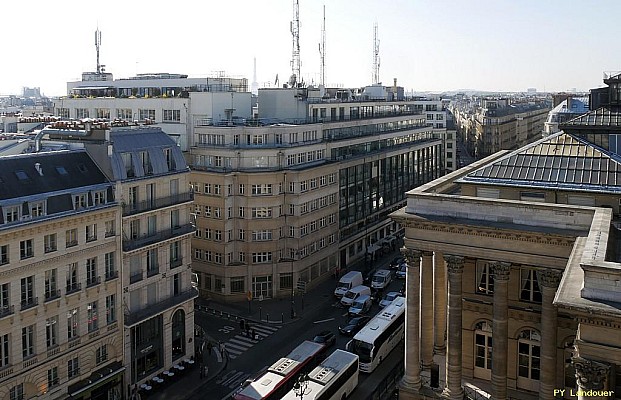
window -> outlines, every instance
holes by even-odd
[[[61,293],[57,289],[57,269],[45,270],[45,297],[46,301],[59,297]]]
[[[130,221],[130,239],[134,240],[139,239],[140,235],[140,221],[139,219],[135,219]]]
[[[133,165],[132,154],[130,153],[121,153],[121,156],[127,177],[130,178],[135,176],[134,166]]]
[[[220,230],[215,230],[214,240],[217,241],[221,241],[222,239],[222,231]]]
[[[99,279],[97,275],[97,257],[93,257],[86,260],[86,282],[87,286],[91,286],[99,283]]]
[[[44,201],[41,201],[37,202],[33,202],[29,204],[30,214],[31,217],[38,217],[46,215],[45,208],[45,203]]]
[[[245,230],[241,229],[238,232],[238,237],[240,241],[245,241]]]
[[[245,216],[245,211],[244,207],[239,207],[238,211],[239,215],[240,218],[244,218]]]
[[[76,108],[76,119],[80,119],[89,118],[89,110],[85,108]]]
[[[106,192],[104,191],[98,191],[94,192],[94,204],[95,206],[105,204],[106,202]]]
[[[95,111],[96,118],[101,119],[110,119],[110,109],[106,108],[96,108]]]
[[[205,217],[211,217],[212,213],[212,207],[210,206],[205,206]]]
[[[305,180],[300,182],[300,191],[302,192],[306,192],[308,189],[308,181]]]
[[[10,312],[11,299],[10,298],[10,283],[6,282],[8,283],[4,283],[0,284],[0,315],[5,316],[3,315],[7,315],[6,313]]]
[[[58,345],[58,316],[53,316],[53,317],[46,319],[46,344],[48,349],[54,347]]]
[[[44,249],[45,253],[48,253],[53,252],[57,250],[57,236],[54,232],[54,234],[45,235],[44,238]]]
[[[117,114],[116,112],[117,118],[118,119],[119,119],[127,121],[132,121],[133,119],[133,114],[131,109],[117,109]]]
[[[239,194],[242,195],[245,193],[245,185],[243,184],[239,184]]]
[[[540,380],[540,334],[534,330],[527,329],[522,331],[521,331],[518,337],[518,376],[535,380]]]
[[[152,236],[156,234],[157,232],[157,215],[152,215],[147,217],[147,234],[148,236]]]
[[[114,220],[110,220],[105,222],[105,237],[111,237],[115,235],[115,222]]]
[[[117,275],[115,267],[115,252],[109,252],[104,255],[105,276],[106,280],[112,279],[117,277]]]
[[[261,230],[259,231],[253,231],[252,234],[252,240],[255,241],[267,241],[272,240],[272,231],[270,230]]]
[[[147,276],[152,276],[158,273],[159,273],[158,258],[158,250],[156,249],[151,249],[149,250],[148,250],[146,255],[147,269]]]
[[[221,195],[221,185],[219,184],[215,184],[213,185],[214,187],[214,195]]]
[[[239,277],[231,277],[230,280],[230,292],[233,293],[244,293],[245,291],[245,277],[241,276]]]
[[[107,344],[102,344],[96,351],[96,364],[98,365],[108,360]]]
[[[5,223],[7,223],[14,222],[19,220],[21,215],[19,206],[5,206],[7,207],[3,207],[4,211],[4,219]]]
[[[8,264],[9,262],[9,245],[0,245],[0,265]]]
[[[181,262],[181,251],[180,242],[176,241],[170,244],[170,263],[173,264],[177,264],[180,260]],[[181,265],[179,264],[180,265],[175,265],[177,266]],[[171,267],[172,269],[172,264]]]
[[[79,318],[79,311],[78,307],[68,311],[67,314],[67,339],[70,340],[77,338],[79,330],[78,331],[79,324],[78,326]]]
[[[67,248],[75,246],[78,244],[77,233],[77,229],[71,229],[66,231],[66,246]]]
[[[289,271],[289,273],[281,273],[279,276],[280,285],[280,289],[291,289],[293,286],[293,280],[292,275]]]
[[[163,110],[163,121],[166,122],[180,122],[180,110]]]
[[[69,108],[56,108],[56,116],[60,117],[61,118],[69,119],[70,117],[70,112]]]
[[[317,178],[311,178],[310,181],[310,189],[316,189],[317,187]]]
[[[152,163],[151,165],[150,155],[148,151],[142,151],[144,152],[140,152],[140,155],[144,173],[147,175],[151,175],[153,172]]]
[[[168,148],[164,149],[164,153],[167,165],[168,171],[174,171],[176,168],[176,163],[174,158],[172,154],[172,149]]]
[[[542,297],[536,274],[536,270],[532,268],[523,268],[520,270],[521,278],[521,283],[520,300],[531,302],[541,303]]]
[[[53,367],[53,368],[47,370],[47,381],[48,389],[52,388],[57,385],[59,384],[58,369],[58,367]]]
[[[87,207],[87,196],[88,195],[84,194],[73,195],[73,201],[74,209],[76,210],[83,209]]]
[[[25,259],[30,258],[34,256],[33,247],[33,239],[29,239],[21,241],[20,242],[20,259]]]
[[[24,359],[33,356],[35,353],[35,325],[30,325],[22,328],[22,354]]]
[[[92,332],[97,330],[98,328],[98,303],[99,302],[95,301],[94,302],[88,303],[87,308],[88,328],[88,332]]]
[[[257,185],[252,185],[252,195],[271,195],[272,193],[272,185],[270,184],[259,184]]]
[[[77,270],[78,266],[77,262],[69,264],[68,268],[66,281],[67,285],[66,288],[66,292],[68,293],[76,291],[80,289],[80,285],[78,282],[78,277]]]
[[[0,368],[3,367],[8,366],[10,362],[10,347],[9,334],[2,334],[4,335],[0,335]]]
[[[68,376],[69,379],[73,379],[79,375],[79,361],[78,356],[74,358],[69,360],[67,364]]]
[[[475,329],[475,344],[474,349],[475,367],[491,371],[492,365],[492,328],[491,324],[485,321],[483,321],[476,324]]]
[[[85,229],[86,235],[86,242],[89,242],[97,240],[97,224],[88,224],[90,225],[86,225]]]
[[[219,207],[215,207],[214,210],[214,217],[217,218],[221,218],[221,208]]]
[[[492,267],[489,262],[478,260],[476,267],[476,277],[477,281],[476,292],[478,293],[490,295],[493,294],[494,286],[494,280]]]
[[[264,263],[271,262],[272,258],[272,253],[270,252],[260,252],[256,253],[252,253],[252,262],[256,264],[260,263]]]
[[[153,109],[140,109],[139,112],[139,120],[148,120],[146,119],[153,121],[155,120],[155,110]]]
[[[204,193],[207,194],[211,194],[212,192],[212,185],[209,183],[205,183],[204,186]]]
[[[116,302],[116,296],[117,295],[113,294],[112,295],[106,296],[106,323],[109,324],[116,322],[116,310],[115,306]]]
[[[33,275],[21,279],[21,301],[22,309],[24,309],[35,305],[36,302],[34,290],[35,290],[35,276]]]
[[[272,212],[271,208],[267,207],[253,207],[252,210],[252,218],[258,218],[256,219],[265,218],[271,218],[272,216]]]

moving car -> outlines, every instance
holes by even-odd
[[[371,285],[371,289],[378,289],[382,290],[388,286],[392,280],[392,272],[389,270],[381,269],[376,271],[372,278]]]
[[[336,336],[332,332],[328,330],[324,330],[315,335],[314,339],[312,340],[316,343],[324,344],[327,348],[335,344],[336,342]]]
[[[396,272],[395,274],[398,279],[405,279],[406,277],[406,270],[407,266],[404,264],[402,264]]]
[[[393,269],[398,269],[398,268],[400,265],[405,263],[405,258],[402,256],[396,256],[390,263],[390,268]]]
[[[394,292],[388,292],[379,303],[380,307],[385,307],[390,304],[392,303],[392,302],[396,297],[403,296],[400,292],[392,291]]]
[[[359,297],[355,300],[351,306],[348,311],[349,315],[359,315],[364,314],[371,308],[372,304],[372,299],[370,295],[364,295]]]
[[[339,332],[344,335],[350,336],[354,336],[360,329],[362,329],[371,318],[367,316],[355,316],[357,317],[350,318],[343,326],[339,326]]]

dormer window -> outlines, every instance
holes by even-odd
[[[30,213],[31,217],[33,217],[33,218],[42,216],[46,215],[45,205],[45,201],[40,201],[38,202],[33,202],[29,203]]]
[[[153,174],[153,171],[150,159],[149,153],[146,151],[140,153],[142,162],[142,164],[145,175],[149,175]]]
[[[95,206],[102,205],[106,203],[106,192],[104,191],[98,191],[94,192],[94,204]]]
[[[167,147],[164,151],[168,169],[168,171],[173,171],[177,168],[176,167],[175,161],[172,153],[172,149],[168,148]]]
[[[78,194],[80,195],[75,195],[73,196],[74,204],[74,209],[76,210],[83,209],[87,207],[87,195],[85,194]]]
[[[2,207],[4,208],[4,219],[5,223],[9,223],[14,222],[19,220],[20,216],[20,206],[10,206],[6,207]]]
[[[133,166],[132,160],[131,153],[122,153],[121,156],[126,173],[126,177],[130,178],[135,176],[135,172]]]

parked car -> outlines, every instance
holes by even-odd
[[[390,268],[393,269],[398,269],[398,268],[400,265],[405,263],[405,258],[402,256],[396,256],[390,263]]]
[[[332,332],[328,330],[324,330],[315,335],[316,336],[312,340],[316,343],[324,344],[327,348],[335,344],[336,342],[336,337],[333,332]]]
[[[383,290],[389,285],[392,280],[392,271],[384,269],[378,269],[372,278],[371,284],[371,288],[375,289],[379,289]]]
[[[402,296],[401,292],[396,292],[392,291],[394,292],[388,292],[379,303],[380,307],[385,307],[391,303],[396,297]]]
[[[396,272],[395,274],[398,279],[405,279],[406,277],[406,270],[407,266],[404,264],[402,264]]]
[[[361,328],[365,326],[368,321],[369,321],[370,317],[366,316],[355,316],[357,317],[350,318],[343,326],[339,326],[339,332],[344,335],[350,336],[354,336]]]

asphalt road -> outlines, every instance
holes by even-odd
[[[321,302],[320,306],[306,313],[302,319],[291,324],[277,325],[264,323],[254,325],[257,341],[242,334],[238,321],[199,311],[195,312],[195,322],[209,331],[212,337],[226,346],[230,358],[226,369],[207,388],[210,399],[227,399],[246,379],[287,354],[304,340],[311,340],[315,334],[323,330],[331,330],[337,337],[336,345],[329,349],[329,353],[338,348],[343,350],[351,338],[341,335],[337,328],[347,320],[347,309],[341,307],[337,299],[329,294],[313,300]],[[352,398],[365,398],[363,393],[371,390],[382,378],[382,374],[387,374],[403,357],[403,347],[399,346],[371,375],[360,373],[358,389],[354,393]],[[400,290],[404,280],[394,279],[384,293]],[[391,260],[393,256],[386,256],[373,267],[385,265]],[[375,303],[367,314],[373,317],[379,310],[380,306]],[[195,399],[203,399],[206,393],[196,394]],[[366,379],[374,383],[365,385]]]

